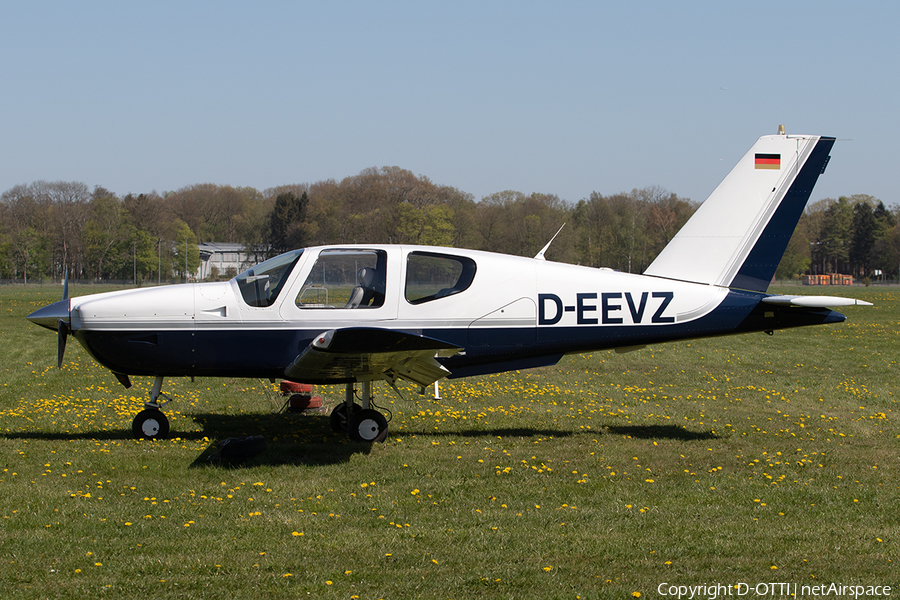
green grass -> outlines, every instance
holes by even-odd
[[[284,400],[269,382],[235,379],[167,379],[172,439],[154,442],[131,440],[130,425],[149,391],[150,378],[138,378],[127,391],[71,341],[62,371],[55,368],[55,336],[23,320],[29,311],[58,299],[60,288],[0,287],[0,352],[4,377],[0,391],[0,577],[5,597],[38,598],[590,598],[657,597],[659,583],[694,585],[775,582],[899,585],[900,543],[897,385],[900,290],[863,288],[834,291],[872,301],[876,307],[848,307],[846,324],[672,344],[621,355],[606,352],[566,358],[556,367],[443,383],[440,402],[407,390],[402,402],[385,386],[378,386],[379,401],[393,412],[389,440],[383,445],[354,444],[331,432],[326,414],[278,414]],[[207,461],[216,441],[231,435],[265,434],[269,449],[244,465],[216,465]],[[329,408],[342,399],[341,387],[320,388]]]

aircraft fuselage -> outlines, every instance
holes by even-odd
[[[289,268],[271,305],[253,306],[247,303],[239,278],[226,282],[189,284],[101,294],[71,299],[71,331],[96,360],[114,372],[127,375],[285,377],[285,368],[322,332],[347,327],[371,327],[404,332],[444,341],[463,349],[459,354],[438,359],[456,377],[553,364],[565,354],[639,346],[677,340],[841,321],[844,316],[826,309],[784,309],[759,304],[765,294],[483,252],[445,248],[375,245],[353,245],[306,248]],[[354,283],[355,274],[335,271],[334,277],[312,282],[321,272],[320,254],[325,261],[337,258],[340,267],[366,257],[382,263],[384,298],[378,305],[348,307],[340,294]],[[425,256],[431,264],[423,277],[426,286],[445,260],[454,267],[462,260],[474,273],[466,288],[441,297],[418,298],[410,288],[424,283],[415,279],[416,259]],[[346,380],[311,375],[309,383],[334,383]],[[323,301],[306,302],[311,290]]]

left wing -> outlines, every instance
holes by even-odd
[[[457,346],[440,340],[411,333],[385,329],[356,327],[329,330],[316,337],[297,357],[285,371],[285,377],[292,380],[313,382],[322,381],[344,382],[383,379],[392,382],[401,377],[425,387],[451,373],[434,358],[454,355],[463,350]]]

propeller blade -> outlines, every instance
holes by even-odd
[[[69,328],[65,321],[58,319],[58,368],[61,368],[65,351],[67,339],[69,332]],[[63,301],[69,301],[68,280],[68,269],[66,269],[64,278],[63,289]]]
[[[65,350],[67,338],[69,331],[68,325],[61,319],[58,322],[58,368],[61,368]]]

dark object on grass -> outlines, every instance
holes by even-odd
[[[323,404],[323,399],[319,396],[312,396],[305,394],[294,394],[289,398],[287,411],[292,412],[302,412],[308,409],[314,409],[321,408]]]
[[[252,435],[243,437],[231,437],[221,441],[217,445],[217,452],[210,456],[209,460],[213,462],[219,462],[223,461],[231,463],[241,462],[257,455],[266,450],[267,445],[265,437],[260,435]]]
[[[309,394],[313,391],[313,386],[309,384],[299,383],[285,380],[280,383],[280,390],[283,395],[287,395],[299,393]]]

